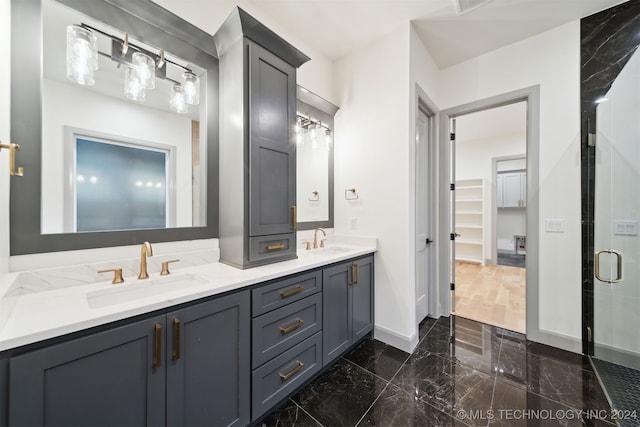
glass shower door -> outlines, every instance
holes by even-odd
[[[640,239],[638,225],[640,214],[640,59],[637,51],[623,69],[607,94],[597,106],[596,143],[594,257],[595,276],[594,287],[594,326],[593,335],[595,364],[599,361],[606,362],[601,366],[606,370],[608,363],[640,370]]]

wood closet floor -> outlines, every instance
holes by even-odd
[[[455,310],[452,314],[521,333],[526,333],[526,280],[525,275],[526,269],[522,268],[498,265],[489,265],[483,266],[466,262],[456,261],[456,299]]]

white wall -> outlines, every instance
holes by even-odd
[[[9,137],[10,133],[10,60],[10,43],[11,39],[10,34],[11,25],[10,20],[10,0],[0,0],[0,57],[6,59],[0,62],[0,141],[7,143],[11,142]],[[8,272],[9,247],[9,182],[8,151],[3,150],[0,153],[0,274]]]
[[[230,14],[236,5],[242,8],[259,21],[312,59],[298,68],[297,79],[298,84],[333,103],[338,104],[333,91],[332,62],[301,40],[299,36],[285,27],[286,23],[280,22],[266,10],[256,0],[227,0],[205,1],[163,0],[154,0],[155,2],[212,35],[216,33],[224,21]]]
[[[97,93],[75,85],[44,79],[43,90],[43,134],[42,155],[47,161],[43,163],[42,197],[42,233],[59,233],[63,231],[63,208],[65,177],[64,164],[64,125],[147,142],[176,147],[176,225],[181,226],[192,226],[192,154],[191,147],[192,131],[190,118],[152,108],[146,108],[141,104],[126,101]],[[64,108],[60,107],[63,99]]]
[[[410,175],[407,167],[409,159],[409,139],[408,118],[413,112],[409,104],[410,93],[409,48],[410,28],[408,24],[374,43],[336,62],[334,70],[339,109],[335,119],[335,228],[337,234],[368,235],[377,236],[379,251],[376,257],[376,294],[376,335],[397,346],[407,348],[415,338],[415,289],[413,277],[414,255],[411,251],[410,225],[413,214],[410,210]],[[360,198],[356,201],[345,201],[344,190],[348,188],[355,188]]]
[[[579,351],[581,336],[581,296],[580,171],[579,75],[580,67],[580,32],[579,21],[575,21],[443,70],[442,69],[439,101],[444,109],[535,85],[540,85],[540,161],[539,176],[540,228],[538,277],[539,285],[539,327],[542,332],[570,339],[572,350]],[[544,233],[544,218],[565,218],[565,233]]]
[[[473,179],[483,178],[485,187],[483,208],[484,234],[484,256],[489,260],[492,256],[493,246],[492,213],[495,208],[492,202],[492,192],[496,184],[493,174],[493,158],[524,154],[526,150],[526,128],[520,133],[501,135],[487,139],[476,140],[465,131],[465,119],[470,116],[464,115],[456,119],[456,180]],[[499,129],[500,124],[490,122],[486,125]],[[500,229],[500,219],[496,228]],[[499,215],[502,210],[497,210]]]

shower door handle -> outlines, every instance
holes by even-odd
[[[623,257],[622,253],[614,250],[599,250],[595,253],[595,257],[594,261],[595,265],[595,277],[600,281],[607,283],[617,283],[622,281],[622,271]],[[600,257],[602,253],[612,254],[616,256],[617,260],[617,271],[615,279],[605,279],[600,276]]]

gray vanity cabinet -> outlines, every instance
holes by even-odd
[[[296,258],[296,151],[295,131],[296,109],[296,68],[310,59],[241,9],[237,7],[214,36],[220,63],[220,143],[219,148],[221,184],[219,196],[221,261],[240,268],[247,268]]]
[[[9,426],[35,426],[39,425],[74,426],[130,426],[165,425],[165,370],[164,361],[156,346],[162,344],[162,336],[158,337],[164,330],[165,316],[158,316],[16,356],[9,360]]]
[[[250,343],[249,339],[250,303],[248,290],[204,302],[167,314],[135,322],[15,356],[9,359],[9,426],[55,425],[64,426],[132,426],[193,425],[244,426],[250,422]]]
[[[244,426],[249,423],[250,375],[250,344],[249,334],[250,311],[249,292],[236,293],[176,311],[167,315],[167,338],[166,355],[167,377],[167,426]]]
[[[372,255],[362,258],[334,265],[323,270],[323,366],[326,366],[339,356],[355,342],[373,330],[374,318],[374,300],[373,296],[374,276],[373,272],[374,264]]]

